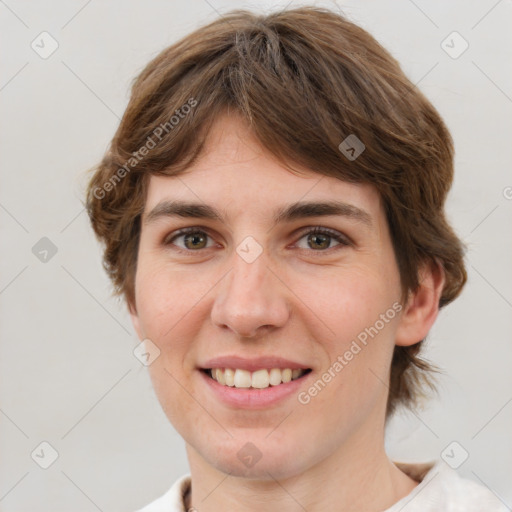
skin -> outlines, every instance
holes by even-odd
[[[306,391],[350,346],[351,342],[401,298],[400,278],[380,197],[375,187],[367,184],[352,184],[303,169],[293,172],[278,162],[255,140],[239,117],[225,115],[216,122],[203,153],[193,166],[178,176],[151,176],[141,230],[134,303],[130,307],[132,321],[140,339],[149,338],[162,352],[149,368],[155,392],[168,418],[186,442],[192,480],[192,492],[187,504],[203,512],[223,510],[318,511],[336,508],[345,511],[382,511],[409,493],[418,484],[394,466],[384,451],[385,412],[391,359],[394,345],[410,345],[424,339],[436,317],[445,275],[439,267],[421,268],[421,285],[395,317],[306,405],[299,403],[296,394],[263,411],[229,407],[215,398],[197,367],[211,357],[237,354],[248,358],[272,354],[296,361],[312,369],[299,388]],[[372,222],[371,228],[360,220],[339,216],[315,217],[274,224],[271,217],[279,207],[298,201],[342,200],[368,212]],[[147,223],[148,213],[162,201],[178,199],[204,203],[218,208],[225,216],[224,221],[161,216]],[[327,250],[303,229],[314,226],[330,228],[349,238],[349,246],[327,237]],[[235,251],[247,236],[252,236],[264,251],[250,264]],[[251,469],[242,464],[236,454],[249,441],[263,454]],[[178,229],[194,226],[208,236],[198,250],[185,236],[172,238]]]

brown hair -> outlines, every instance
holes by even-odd
[[[259,141],[284,165],[299,164],[320,174],[355,183],[369,183],[375,186],[382,197],[400,274],[403,299],[418,287],[418,271],[423,263],[438,263],[444,268],[446,279],[439,306],[443,307],[458,296],[467,279],[463,258],[465,248],[445,219],[444,203],[453,180],[453,143],[446,126],[433,106],[405,76],[396,60],[369,34],[340,15],[322,8],[304,7],[261,15],[238,9],[201,28],[158,54],[134,80],[129,103],[108,150],[96,168],[88,187],[86,205],[95,234],[104,244],[104,265],[118,294],[124,295],[129,305],[134,305],[134,287],[141,216],[144,206],[148,178],[153,174],[176,175],[188,167],[200,154],[212,123],[227,110],[243,116]],[[421,346],[420,342],[408,347],[396,346],[392,362],[387,417],[400,405],[417,406],[427,387],[434,389],[430,375],[434,368],[418,356]],[[348,159],[338,146],[351,133],[364,143],[365,149],[356,159]]]

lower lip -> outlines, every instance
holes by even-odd
[[[292,395],[296,396],[299,388],[304,382],[311,372],[305,376],[277,386],[270,386],[264,389],[244,388],[238,388],[222,385],[202,371],[200,371],[201,376],[218,399],[225,404],[238,408],[251,409],[264,409],[277,404],[287,399]]]

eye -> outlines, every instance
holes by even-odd
[[[307,240],[307,247],[298,247],[302,249],[312,249],[318,252],[325,251],[329,249],[333,249],[338,246],[349,246],[351,244],[347,237],[336,231],[328,228],[323,228],[318,226],[303,233],[300,240],[305,239]],[[337,246],[332,247],[332,240],[338,242]]]
[[[351,244],[350,240],[339,232],[331,229],[316,226],[305,231],[303,231],[296,245],[301,249],[312,249],[316,252],[328,251],[326,250],[350,246]],[[173,233],[164,240],[164,245],[174,245],[178,251],[187,252],[195,252],[215,246],[215,244],[207,232],[197,227],[190,227],[181,229]],[[307,246],[301,245],[299,242],[305,238]],[[337,242],[337,246],[332,244],[333,241]]]
[[[193,251],[213,247],[213,241],[209,246],[208,243],[209,236],[204,230],[192,227],[190,228],[184,228],[180,230],[164,240],[164,245],[175,245],[180,249],[186,251]],[[183,245],[176,243],[178,239],[182,239]]]

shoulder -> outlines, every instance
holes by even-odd
[[[420,482],[414,490],[385,512],[395,512],[399,510],[403,512],[478,512],[484,511],[489,512],[509,512],[509,510],[490,489],[469,479],[463,478],[453,469],[452,470],[442,459],[424,464],[395,463],[400,469],[416,480]]]
[[[190,481],[191,483],[190,475],[187,474],[179,478],[171,487],[167,492],[146,506],[136,511],[137,512],[186,512],[183,503],[183,498],[190,487]]]

